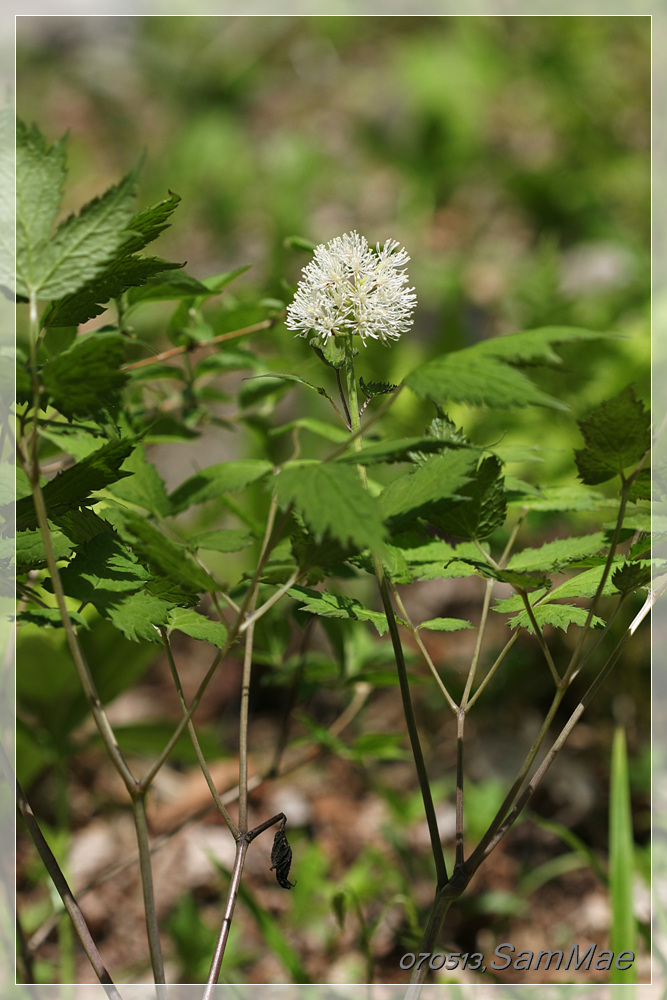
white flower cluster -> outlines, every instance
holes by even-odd
[[[293,301],[287,308],[286,327],[305,337],[312,330],[324,345],[330,337],[359,335],[365,347],[367,337],[386,343],[396,340],[412,326],[412,313],[416,304],[414,289],[406,287],[408,279],[405,267],[410,258],[396,240],[387,240],[383,247],[370,248],[364,237],[353,231],[316,247],[313,259],[304,269]]]

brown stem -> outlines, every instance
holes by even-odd
[[[31,807],[19,782],[13,778],[12,768],[0,743],[0,762],[5,776],[9,783],[15,780],[17,805],[25,822],[32,840],[71,920],[74,930],[78,937],[94,972],[110,1000],[123,1000],[104,964],[91,935],[85,920],[66,879],[55,857],[42,833]]]

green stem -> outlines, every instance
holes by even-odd
[[[465,687],[461,702],[461,707],[467,711],[471,691],[479,662],[484,635],[487,622],[494,581],[490,578],[486,583],[482,610],[474,652],[467,678]]]
[[[222,801],[217,791],[199,743],[192,719],[188,724],[188,730],[199,764],[217,808],[235,839],[238,839],[239,830]],[[187,706],[180,679],[167,633],[165,627],[160,627],[160,633],[162,638],[171,672],[183,712],[187,713]]]
[[[381,560],[377,554],[373,553],[373,564],[388,626],[396,663],[404,714],[424,806],[439,887],[447,884],[448,876],[430,786],[411,697],[406,664],[387,582]],[[347,384],[354,450],[361,451],[362,445],[357,389],[354,367],[354,351],[350,337],[346,337],[345,344]],[[362,484],[367,487],[366,469],[362,466],[357,466]]]
[[[397,589],[390,580],[391,590],[401,616],[407,624],[410,632],[434,678],[453,712],[457,713],[458,707],[438,673],[432,658],[424,644],[417,627],[413,624]]]
[[[425,932],[420,947],[420,955],[425,953],[432,954],[437,950],[437,942],[447,913],[452,904],[458,899],[467,886],[469,879],[464,876],[462,870],[456,870],[447,884],[437,890]],[[419,969],[415,968],[404,1000],[418,1000],[428,971],[428,962],[424,962]]]
[[[212,1000],[219,977],[232,919],[238,894],[249,842],[246,835],[242,835],[236,845],[235,859],[225,910],[214,953],[205,990],[203,996],[203,1000]]]
[[[166,1000],[165,977],[159,932],[153,885],[152,870],[145,806],[145,793],[139,794],[134,793],[133,804],[136,834],[139,852],[139,862],[143,894],[146,925],[152,969],[157,989],[158,1000]]]

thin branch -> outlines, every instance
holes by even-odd
[[[520,632],[516,631],[505,645],[489,670],[483,679],[472,697],[467,704],[467,711],[469,711],[486,687],[501,664],[505,657],[519,637]]]
[[[458,707],[441,678],[433,661],[421,637],[417,628],[411,620],[407,612],[397,589],[393,583],[389,581],[392,592],[402,618],[406,621],[408,628],[425,660],[436,682],[440,688],[450,707],[455,714],[457,711]]]
[[[494,581],[493,579],[487,579],[485,586],[485,590],[481,615],[476,640],[475,648],[469,670],[463,695],[461,701],[461,706],[465,712],[467,709],[468,701],[476,673],[481,653],[481,649],[487,622]]]
[[[352,429],[351,419],[347,401],[344,392],[340,373],[340,369],[336,369],[336,378],[340,396],[344,409],[348,431]]]
[[[236,853],[232,876],[228,892],[225,910],[205,990],[203,996],[203,1000],[212,1000],[218,980],[230,929],[249,843],[246,836],[241,836],[236,845]]]
[[[375,569],[382,601],[393,647],[396,662],[404,714],[428,826],[438,885],[443,885],[448,881],[448,877],[432,795],[410,693],[409,683],[404,656],[389,592],[380,560],[374,556]]]
[[[274,606],[301,577],[305,575],[305,571],[297,569],[290,576],[286,582],[279,587],[265,603],[247,617],[239,629],[239,633],[244,633],[250,626],[255,624],[270,608]]]
[[[270,328],[275,325],[276,319],[270,319],[259,322],[248,327],[225,333],[206,341],[202,341],[192,344],[186,344],[166,350],[152,357],[147,358],[122,366],[124,371],[136,370],[153,364],[160,363],[173,357],[199,350],[249,334]]]
[[[396,663],[404,714],[428,826],[438,885],[446,884],[448,877],[432,795],[411,698],[407,669],[390,594],[381,559],[374,552],[373,564],[393,648]],[[352,427],[351,441],[355,451],[361,451],[362,445],[356,378],[354,370],[354,356],[351,339],[346,337],[345,346],[348,396]],[[367,487],[367,477],[365,468],[359,464],[357,468],[362,486]]]
[[[289,516],[291,509],[291,504],[284,513],[283,517],[269,536],[265,536],[265,540],[250,586],[240,607],[235,621],[229,632],[225,645],[217,654],[199,686],[186,713],[182,717],[165,747],[148,771],[137,784],[137,788],[146,790],[169,756],[196,710],[205,692],[221,661],[238,637],[240,628],[252,599],[253,593],[261,575],[270,552],[280,536]]]
[[[188,729],[192,744],[201,769],[215,803],[218,809],[234,838],[238,840],[239,830],[219,796],[200,746],[192,719],[188,723]],[[187,706],[168,635],[164,627],[160,627],[160,631],[172,675],[182,709],[186,713]]]
[[[622,483],[621,498],[614,532],[601,577],[598,586],[591,602],[585,622],[579,640],[564,674],[563,683],[567,685],[577,669],[583,650],[594,614],[612,568],[613,562],[619,542],[628,499],[630,479]],[[643,465],[646,459],[646,454],[636,468],[635,472]]]
[[[610,656],[570,716],[530,781],[493,837],[486,845],[483,853],[472,870],[476,869],[504,837],[532,797],[538,786],[590,702],[610,673],[619,658],[624,646],[631,634],[628,628]]]
[[[134,794],[133,799],[133,805],[135,825],[139,855],[139,863],[144,902],[145,917],[151,964],[157,989],[158,1000],[166,1000],[165,978],[153,884],[152,871],[145,806],[145,794]]]
[[[263,773],[255,775],[248,780],[248,791],[253,791],[261,786],[266,780],[287,775],[298,769],[324,752],[322,745],[313,744],[284,766],[279,768],[273,767]],[[355,686],[355,693],[350,703],[328,728],[328,733],[335,736],[339,735],[359,713],[372,691],[371,685],[366,682],[358,682]],[[177,835],[201,820],[213,807],[212,802],[184,818],[167,832],[154,838],[149,847],[152,855],[165,846]],[[109,880],[132,868],[138,862],[138,853],[131,857],[114,863],[83,886],[78,893],[79,899]],[[28,943],[29,952],[34,953],[46,940],[57,922],[58,913],[48,918],[31,937]],[[230,805],[239,799],[239,787],[235,785],[220,796],[225,805]]]
[[[81,943],[92,968],[110,1000],[123,1000],[106,968],[98,951],[85,920],[66,879],[55,857],[43,835],[31,807],[19,782],[13,776],[11,766],[6,756],[4,749],[0,743],[0,759],[4,773],[9,783],[15,780],[17,804],[34,844],[70,918],[74,929]]]
[[[556,667],[552,656],[542,632],[535,618],[534,612],[527,595],[526,591],[522,588],[518,588],[518,592],[523,602],[528,617],[541,650],[545,658],[555,684],[559,686],[561,679]]]
[[[462,704],[457,714],[456,768],[456,823],[455,846],[455,866],[457,870],[462,868],[464,861],[463,816],[464,774],[463,760],[464,756],[464,731],[466,712]]]

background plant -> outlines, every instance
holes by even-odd
[[[271,408],[279,398],[279,393],[275,389],[276,382],[272,383],[274,390],[268,393],[269,382],[245,382],[245,394],[242,400],[241,411],[244,407],[248,411],[243,417],[241,423],[252,428],[252,437],[247,438],[236,453],[244,458],[251,457],[261,459],[266,455],[265,447],[271,447],[269,458],[275,462],[283,462],[292,452],[293,442],[290,438],[290,429],[279,435],[269,433],[275,426],[275,422],[271,416]],[[628,360],[641,359],[636,349],[636,339],[631,347],[623,342],[613,342],[598,353],[597,357],[593,354],[589,355],[596,377],[591,379],[583,394],[580,385],[575,384],[571,375],[569,388],[579,389],[579,398],[576,404],[577,414],[582,415],[587,407],[587,402],[593,404],[601,401],[604,397],[613,395],[625,382],[625,373],[620,371],[623,364],[627,367]],[[213,377],[214,365],[212,361],[206,376],[194,380],[184,368],[185,376],[180,384],[173,378],[162,384],[175,387],[173,392],[161,387],[161,402],[155,406],[150,416],[155,417],[157,412],[161,416],[165,412],[171,416],[175,415],[188,428],[201,429],[201,418],[207,419],[206,413],[211,407],[210,392],[211,386],[204,383]],[[564,429],[565,423],[549,419],[542,422],[538,410],[523,411],[518,423],[512,412],[506,415],[495,412],[492,419],[484,415],[484,410],[465,413],[466,429],[473,439],[485,443],[495,440],[502,427],[506,435],[504,442],[511,442],[515,426],[525,425],[527,413],[530,413],[531,431],[540,436],[546,427],[549,432],[551,443],[558,443],[557,434],[562,436],[561,444],[567,444]],[[420,347],[420,339],[418,335],[409,344],[406,339],[390,352],[376,352],[373,358],[373,362],[365,371],[363,366],[367,364],[365,357],[358,360],[366,382],[382,379],[394,382],[400,381],[408,372],[416,367],[419,359],[414,353],[421,350],[423,357],[437,355],[437,350],[430,347]],[[206,336],[218,336],[222,333],[228,333],[243,326],[244,302],[239,299],[232,298],[235,287],[243,288],[242,284],[238,284],[226,291],[222,301],[227,304],[220,310],[212,310],[210,305],[201,310],[194,320],[198,325],[195,334],[199,340],[203,331]],[[387,414],[386,421],[382,426],[383,436],[392,437],[398,434],[414,434],[415,428],[420,430],[430,422],[432,411],[428,404],[406,403],[408,395],[404,390]],[[215,365],[224,367],[242,362],[247,366],[245,374],[269,369],[276,371],[288,369],[294,371],[294,358],[288,357],[272,359],[270,352],[275,339],[274,331],[263,335],[260,331],[259,338],[255,337],[251,359],[241,354],[232,359],[227,355],[224,361],[216,358]],[[368,683],[369,675],[375,684],[378,679],[385,681],[390,673],[389,668],[390,663],[386,652],[376,651],[376,662],[373,663],[370,653],[364,651],[364,641],[360,638],[364,625],[351,623],[357,634],[354,639],[355,650],[351,649],[352,639],[335,639],[339,648],[345,642],[345,662],[349,663],[352,656],[359,669],[365,670],[359,683]],[[299,667],[298,649],[295,649],[292,658],[291,672],[300,670],[299,688],[301,692],[317,698],[318,692],[322,691],[322,678],[331,679],[334,672],[326,651],[320,653],[319,661],[311,655],[306,655],[306,662]],[[310,404],[306,401],[311,398],[315,408],[308,415],[310,420],[316,419],[328,422],[328,414],[333,415],[327,402],[320,396],[305,389],[290,392],[281,402],[284,426],[289,426],[293,419],[302,419]],[[267,669],[281,665],[285,658],[281,650],[281,642],[289,642],[289,633],[283,616],[278,610],[271,619],[271,626],[264,637],[258,626],[257,645],[259,655],[266,661]],[[301,365],[300,375],[313,381],[317,369],[311,365],[310,369],[306,367],[308,355],[307,345],[303,345],[303,352],[299,341],[291,342],[282,333],[280,343],[281,351],[300,351],[297,363]],[[271,310],[279,310],[276,304],[267,303],[264,309],[250,314],[247,307],[257,295],[246,285],[250,290],[242,297],[245,301],[245,317],[248,326],[253,322],[271,321]],[[249,502],[242,504],[246,517],[254,515],[256,523],[264,513],[266,500],[261,489],[255,491],[251,488],[247,495]],[[311,718],[309,727],[312,734],[330,750],[334,747],[338,752],[348,753],[340,743],[336,744],[332,737],[325,735],[326,727]],[[555,480],[562,476],[563,470],[567,469],[571,477],[573,468],[570,460],[557,458],[554,450],[554,459],[549,462],[549,474]],[[314,456],[322,453],[316,439],[303,432],[301,438],[302,456]],[[541,382],[543,389],[557,395],[563,395],[563,382],[550,379],[547,372],[546,380]],[[217,528],[217,515],[210,506],[201,510],[210,521],[195,528],[202,531],[208,528]],[[536,532],[543,530],[537,519],[544,521],[551,520],[548,530],[554,531],[554,515],[544,514],[532,516]],[[566,363],[583,375],[577,350],[573,349],[570,355],[566,357]],[[138,328],[134,324],[147,322],[140,319],[142,315],[138,306],[129,314],[128,325],[134,326],[135,336]],[[165,468],[163,473],[171,476],[170,491],[183,480],[182,470],[169,471]],[[158,428],[165,435],[174,429],[174,424],[168,420]],[[296,254],[292,264],[294,277],[297,273],[302,261]],[[229,416],[229,409],[225,411],[217,407],[214,417],[223,419]],[[415,253],[414,245],[409,243],[413,258],[420,261],[425,259],[428,255]],[[365,745],[361,743],[358,751],[359,759],[369,761],[367,741],[366,746],[366,757],[362,757]],[[207,560],[218,560],[222,563],[227,557],[206,553]],[[227,385],[218,381],[215,387],[218,391],[229,387],[230,377],[226,376]],[[191,258],[189,246],[186,251],[175,255],[176,259]],[[359,592],[355,594],[363,603],[371,601],[366,593]],[[231,440],[216,433],[216,447],[220,447],[220,442]],[[608,710],[608,705],[602,702],[599,709],[602,718]],[[385,741],[385,748],[381,751],[388,755],[391,751],[391,741]],[[588,516],[584,513],[577,516],[582,519],[577,530],[585,530],[583,520]],[[148,726],[144,728],[142,747],[146,748],[147,731],[152,727]],[[464,411],[455,412],[458,424],[464,419]],[[205,318],[213,321],[213,330],[206,330]],[[497,322],[493,306],[488,314],[492,322]],[[518,477],[524,475],[526,467],[516,466]],[[376,760],[382,746],[376,741],[374,756]],[[335,381],[327,386],[329,393],[335,395]],[[143,310],[143,316],[147,318],[153,311],[146,306]],[[199,462],[200,465],[210,464],[211,458],[203,455],[204,460]],[[423,282],[418,287],[421,305],[423,299]],[[626,314],[630,319],[630,323],[634,323],[632,306]],[[631,298],[629,294],[624,300],[624,307],[627,311]],[[562,250],[556,250],[554,261],[560,261]],[[137,373],[151,374],[148,368],[136,369]],[[230,261],[230,270],[238,264],[238,257]],[[348,913],[345,921],[349,933],[351,918]],[[238,281],[245,283],[252,279],[243,275]],[[616,375],[610,380],[605,384],[605,380],[615,369]],[[183,323],[177,319],[172,323],[172,329]],[[280,287],[276,285],[274,295],[282,294]],[[184,335],[177,332],[172,332],[172,337],[177,338]],[[259,349],[260,365],[256,365],[257,349]],[[136,669],[141,671],[142,665],[135,659]],[[585,293],[577,303],[577,308],[581,308],[581,300],[586,298]],[[329,424],[329,434],[336,435],[333,427]],[[289,677],[281,676],[281,684],[285,684]],[[411,282],[418,282],[411,269]],[[335,636],[334,623],[330,627],[330,634]],[[603,322],[597,325],[603,328],[612,324]],[[385,796],[390,790],[381,789],[380,795]],[[128,657],[125,661],[129,672],[131,662]],[[379,406],[383,401],[379,398],[372,406]],[[314,233],[319,231],[309,226],[308,233]],[[350,585],[348,581],[345,586],[345,593],[349,592]],[[378,475],[379,470],[375,467],[372,471],[374,476]],[[144,667],[146,663],[146,653],[142,651]],[[537,671],[530,671],[530,676],[536,678]],[[150,320],[145,332],[150,335]],[[133,738],[138,741],[139,734],[135,731]],[[369,666],[363,668],[364,656]],[[448,303],[448,310],[451,319],[451,303]],[[114,670],[110,656],[110,673]],[[283,384],[283,390],[289,390],[288,384]],[[558,452],[565,453],[567,448],[562,447]],[[403,237],[403,233],[399,229],[396,234]],[[324,179],[325,174],[323,170],[319,176]],[[168,186],[177,186],[170,180]],[[617,329],[624,325],[614,323]],[[366,415],[374,413],[371,407]],[[46,634],[42,631],[40,636],[42,640]],[[401,359],[400,354],[404,349],[405,355]],[[122,687],[122,681],[118,678],[117,683]],[[187,750],[181,749],[180,753],[187,754]],[[481,700],[478,709],[484,708]],[[280,568],[276,567],[276,573],[280,574]],[[200,371],[207,372],[204,365]],[[132,480],[127,479],[123,481],[127,484]],[[562,512],[555,517],[562,518]],[[345,433],[341,424],[340,432]],[[209,126],[214,131],[212,121]],[[174,347],[182,347],[177,342]],[[396,738],[394,738],[394,748],[396,748]],[[234,420],[235,425],[239,426],[238,421]],[[390,765],[386,764],[384,769],[388,769]],[[376,685],[376,697],[379,692]],[[569,428],[574,425],[569,421]],[[235,410],[232,406],[232,417]],[[163,188],[159,196],[163,196]],[[451,342],[449,346],[457,346]],[[537,686],[537,678],[533,683]],[[578,440],[577,447],[582,443]],[[321,379],[315,384],[321,384]],[[525,433],[520,435],[525,439]],[[449,329],[453,329],[450,322]],[[215,300],[211,300],[212,306]],[[412,350],[413,356],[409,356]],[[196,359],[197,355],[191,355]],[[288,676],[296,676],[292,673]]]

